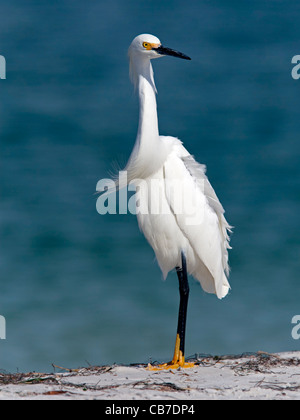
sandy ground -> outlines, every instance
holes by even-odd
[[[84,368],[76,370],[71,370],[55,368],[53,373],[49,374],[34,373],[20,374],[0,374],[0,400],[49,400],[63,399],[68,400],[90,399],[113,400],[172,400],[249,399],[300,399],[300,352],[294,352],[274,354],[260,352],[252,355],[214,357],[210,356],[195,356],[196,367],[181,370],[153,371],[146,370],[146,365],[119,366],[119,365]]]

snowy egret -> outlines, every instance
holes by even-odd
[[[155,367],[149,366],[150,369],[165,369],[181,367],[192,367],[193,363],[186,363],[184,353],[187,308],[189,293],[188,273],[198,280],[206,292],[216,294],[220,299],[226,296],[230,288],[227,278],[229,273],[228,256],[230,227],[224,216],[224,210],[205,174],[206,167],[196,162],[194,158],[183,146],[181,141],[176,138],[159,135],[156,98],[156,89],[151,59],[167,56],[190,60],[185,54],[163,46],[158,38],[149,34],[143,34],[136,37],[129,46],[130,76],[131,80],[138,91],[140,110],[138,131],[135,145],[125,169],[127,173],[127,182],[133,181],[137,188],[139,205],[148,211],[137,212],[138,224],[154,251],[159,265],[165,278],[171,270],[176,269],[179,282],[180,301],[175,349],[172,361]],[[186,207],[185,203],[195,203],[192,213]],[[159,180],[159,188],[151,188],[151,182]],[[152,206],[169,211],[151,212]],[[175,205],[180,202],[182,211],[175,212]],[[170,187],[177,181],[175,190]]]

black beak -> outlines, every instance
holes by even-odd
[[[153,49],[155,51],[159,54],[161,55],[165,55],[177,57],[182,59],[191,60],[191,58],[186,55],[182,53],[169,48],[165,47],[161,45],[157,48]]]

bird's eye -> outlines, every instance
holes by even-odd
[[[143,47],[149,50],[150,48],[151,50],[151,44],[146,42],[144,42],[143,45]]]

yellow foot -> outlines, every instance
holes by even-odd
[[[180,339],[178,334],[177,334],[173,359],[171,362],[157,365],[153,366],[149,363],[147,369],[153,371],[154,371],[183,368],[190,368],[194,367],[195,364],[192,362],[185,362],[185,358],[183,353],[180,349]]]
[[[179,361],[174,363],[173,360],[172,362],[156,365],[154,366],[149,363],[147,367],[147,370],[153,371],[157,371],[173,369],[184,368],[191,368],[195,366],[196,365],[192,362],[186,362],[180,363]]]

